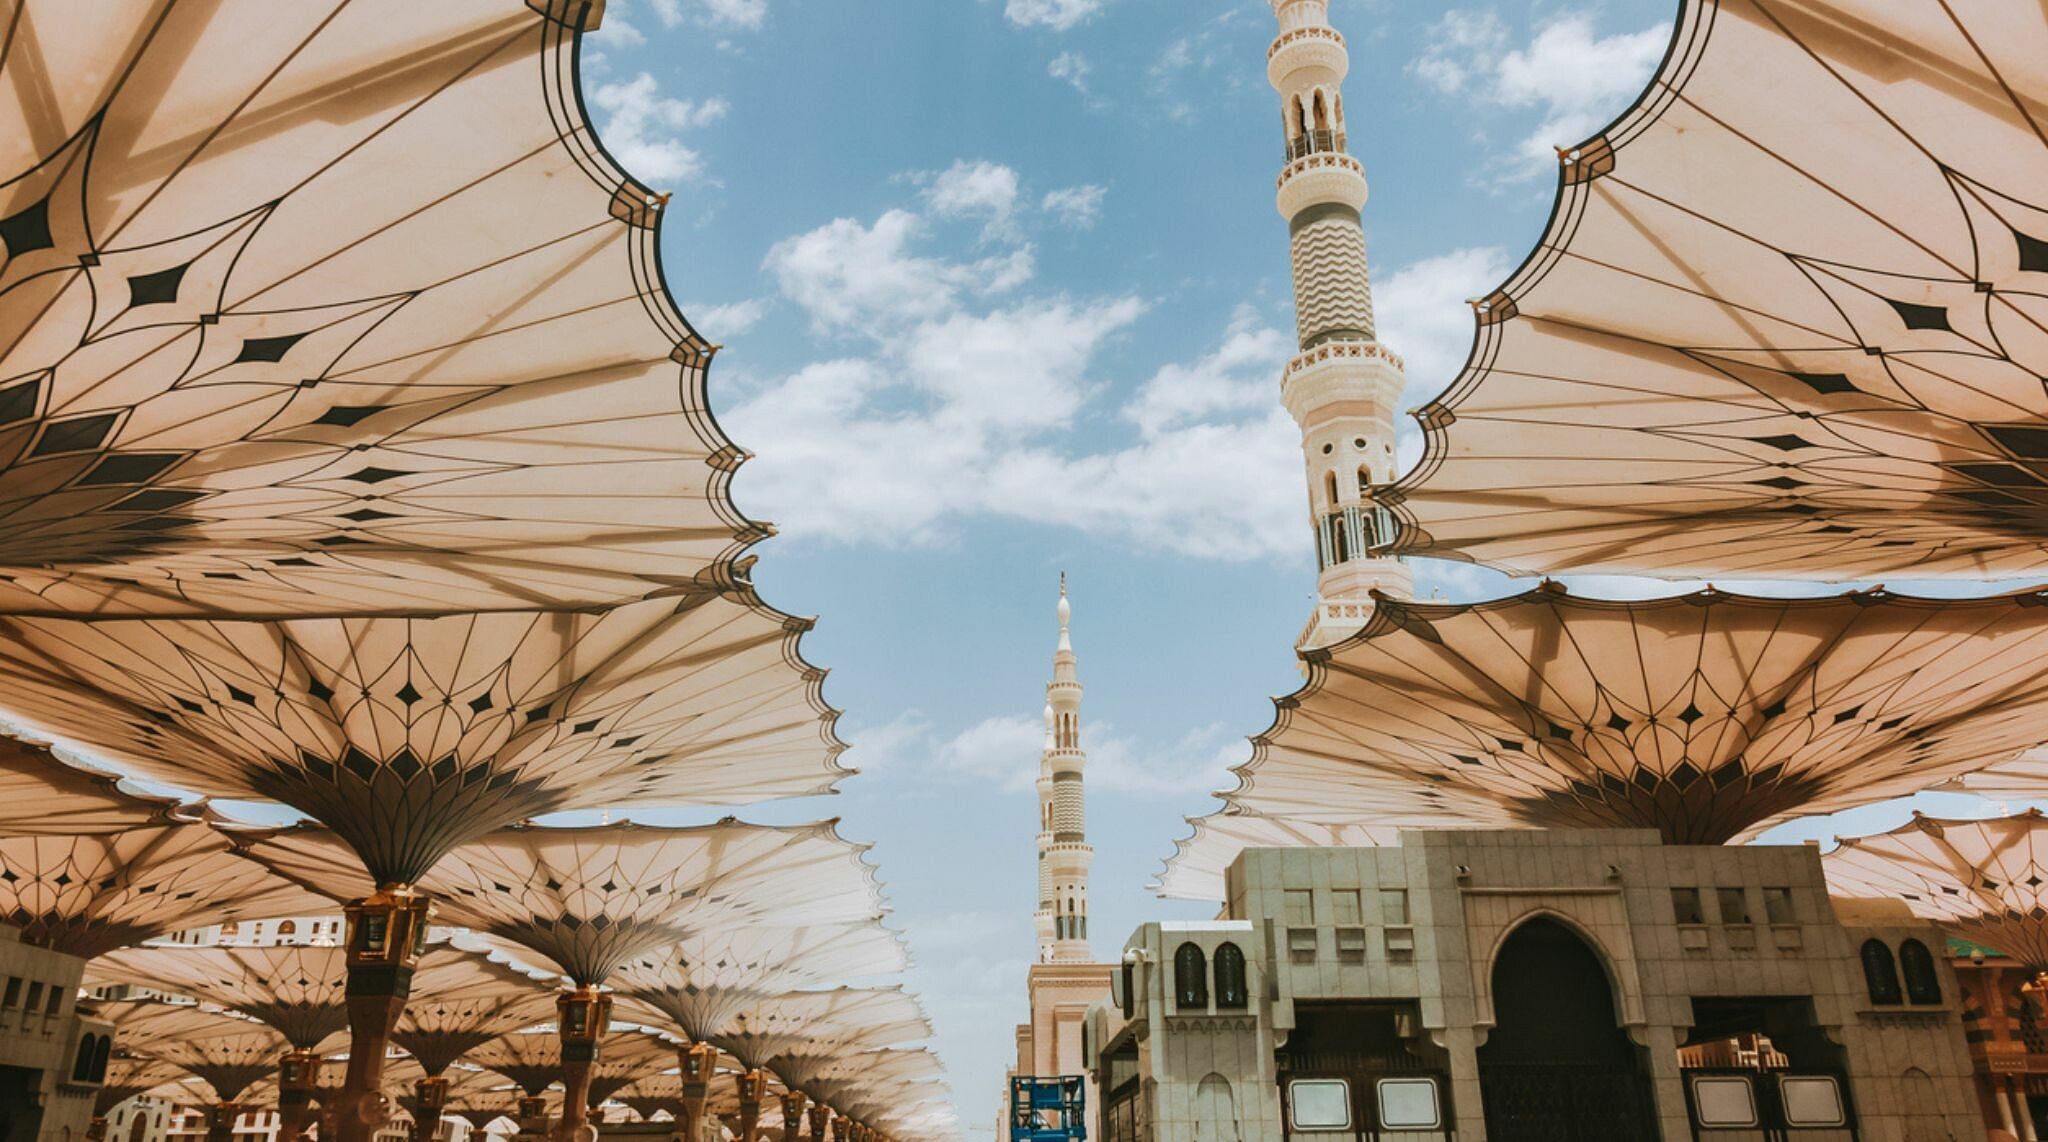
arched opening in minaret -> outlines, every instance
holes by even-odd
[[[1372,498],[1373,486],[1371,475],[1368,466],[1361,465],[1357,472],[1357,488],[1360,498],[1368,501]]]
[[[1324,92],[1319,88],[1313,94],[1313,109],[1314,129],[1319,132],[1326,132],[1331,130],[1331,123],[1328,103]]]
[[[1325,473],[1325,506],[1327,510],[1335,511],[1338,506],[1339,496],[1337,474],[1333,471]]]

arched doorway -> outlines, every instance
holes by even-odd
[[[1488,1136],[1515,1142],[1651,1142],[1658,1138],[1649,1084],[1638,1049],[1618,1025],[1609,978],[1594,950],[1574,932],[1555,920],[1537,917],[1516,929],[1503,944],[1491,972],[1495,1024],[1477,1055]]]

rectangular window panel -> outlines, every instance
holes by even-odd
[[[1765,887],[1763,893],[1766,910],[1767,922],[1775,925],[1796,923],[1796,915],[1794,910],[1791,890],[1787,887]]]
[[[1287,924],[1303,926],[1313,925],[1315,921],[1312,890],[1288,890],[1282,892]]]
[[[1385,889],[1380,892],[1381,904],[1381,923],[1388,926],[1405,926],[1411,923],[1410,917],[1408,892],[1404,889]]]
[[[1386,1130],[1415,1129],[1437,1129],[1442,1126],[1440,1101],[1437,1082],[1430,1078],[1380,1079],[1377,1084],[1380,1127]]]
[[[1745,891],[1741,888],[1722,887],[1717,890],[1717,900],[1721,923],[1725,925],[1748,924],[1751,920]]]
[[[1699,889],[1690,887],[1674,887],[1671,892],[1675,923],[1683,925],[1696,925],[1705,923],[1701,894]]]
[[[1839,1086],[1834,1076],[1808,1075],[1804,1076],[1786,1076],[1780,1079],[1780,1091],[1787,1125],[1795,1127],[1838,1127],[1846,1125],[1846,1111]]]
[[[1702,1075],[1691,1078],[1696,1125],[1705,1128],[1748,1128],[1758,1126],[1757,1110],[1752,1080],[1745,1076],[1722,1075],[1708,1076]]]
[[[1347,1130],[1352,1126],[1348,1083],[1343,1080],[1300,1080],[1289,1083],[1288,1094],[1290,1118],[1294,1129],[1299,1131],[1320,1130]]]
[[[1340,889],[1332,892],[1333,922],[1342,925],[1356,925],[1362,923],[1361,914],[1360,893],[1354,889]]]

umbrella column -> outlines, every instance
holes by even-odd
[[[810,1134],[810,1142],[827,1142],[831,1111],[824,1103],[815,1103],[809,1108]]]
[[[430,901],[406,885],[386,885],[369,897],[345,905],[348,928],[348,947],[346,1003],[352,1036],[348,1070],[336,1109],[338,1142],[371,1142],[376,1127],[388,1117],[382,1093],[384,1064],[391,1033],[406,1004],[425,938]]]
[[[759,1142],[762,1105],[767,1095],[768,1075],[758,1068],[751,1068],[735,1076],[737,1089],[740,1125],[739,1142]]]
[[[592,1069],[598,1060],[604,1033],[609,1024],[613,1000],[610,995],[591,985],[580,986],[557,997],[558,1026],[561,1043],[562,1074],[565,1093],[558,1135],[562,1142],[576,1142],[580,1132],[588,1125]]]
[[[207,1142],[233,1142],[234,1125],[240,1116],[242,1108],[236,1102],[225,1101],[214,1104],[208,1108],[208,1119]]]
[[[518,1099],[515,1118],[518,1124],[518,1133],[523,1136],[544,1135],[549,1129],[549,1118],[546,1096],[537,1094],[525,1094]]]
[[[295,1142],[306,1130],[312,1121],[313,1101],[318,1088],[320,1057],[311,1051],[293,1050],[282,1057],[279,1069],[279,1142]]]
[[[709,1044],[699,1042],[679,1049],[679,1065],[681,1084],[680,1132],[686,1142],[697,1142],[701,1138],[703,1117],[711,1095],[711,1084],[717,1070],[717,1050]]]
[[[781,1105],[783,1128],[782,1142],[796,1142],[801,1135],[807,1099],[801,1091],[791,1090],[783,1094],[780,1099]]]
[[[441,1118],[448,1102],[450,1082],[445,1076],[435,1076],[415,1080],[415,1104],[412,1142],[431,1142],[437,1136]]]

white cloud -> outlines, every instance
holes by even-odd
[[[1375,322],[1389,345],[1405,359],[1408,387],[1403,399],[1413,405],[1438,395],[1454,380],[1469,354],[1475,326],[1469,300],[1483,296],[1501,284],[1513,268],[1506,251],[1498,247],[1464,248],[1404,266],[1375,283]]]
[[[1241,305],[1227,329],[1224,342],[1215,352],[1194,362],[1166,365],[1144,384],[1122,415],[1139,425],[1146,436],[1155,437],[1170,428],[1217,414],[1267,410],[1278,407],[1277,390],[1279,368],[1295,352],[1295,342],[1276,328],[1262,322],[1256,310]]]
[[[946,218],[980,218],[986,223],[985,236],[991,239],[1010,235],[1012,218],[1020,193],[1020,177],[1011,167],[985,161],[969,162],[961,159],[946,171],[931,175],[916,176],[925,186],[926,202],[935,215]]]
[[[1065,31],[1089,19],[1106,7],[1108,0],[1007,0],[1005,13],[1010,22],[1019,26],[1042,26],[1057,31]]]
[[[1494,13],[1452,10],[1436,23],[1423,53],[1408,65],[1411,73],[1446,94],[1460,94],[1486,107],[1538,113],[1540,123],[1512,147],[1512,156],[1489,174],[1493,182],[1514,182],[1536,177],[1556,169],[1556,147],[1580,143],[1622,110],[1646,86],[1669,41],[1669,25],[1601,37],[1589,12],[1566,13],[1541,26],[1526,47],[1510,48],[1510,36]]]
[[[850,330],[940,317],[954,309],[963,294],[999,295],[1029,281],[1035,267],[1028,245],[971,262],[951,262],[912,254],[909,247],[925,230],[923,217],[900,209],[886,212],[871,227],[844,218],[780,243],[771,250],[766,263],[785,295],[803,307],[820,329]]]
[[[1055,190],[1048,193],[1041,202],[1041,209],[1065,226],[1076,229],[1085,229],[1093,226],[1098,217],[1107,193],[1106,188],[1094,185],[1084,185]]]
[[[1047,73],[1053,78],[1065,81],[1077,91],[1084,95],[1088,93],[1087,80],[1091,70],[1088,60],[1078,52],[1069,51],[1063,53],[1050,62]]]
[[[683,308],[693,326],[714,342],[743,335],[751,330],[765,316],[770,304],[768,299],[756,298],[723,305],[687,305]]]
[[[708,125],[724,117],[730,106],[718,98],[699,102],[672,99],[661,94],[657,81],[644,71],[628,81],[598,85],[591,93],[591,101],[608,115],[599,132],[604,144],[635,177],[656,183],[677,183],[691,180],[702,174],[702,156],[675,137],[675,133]]]
[[[1194,729],[1170,744],[1150,743],[1122,733],[1111,723],[1093,722],[1086,727],[1082,744],[1088,755],[1086,779],[1090,792],[1137,795],[1202,794],[1230,784],[1228,769],[1249,755],[1244,739],[1222,723]],[[988,718],[933,746],[931,765],[947,774],[993,783],[1012,794],[1034,788],[1039,772],[1044,730],[1041,714],[1018,714]]]

